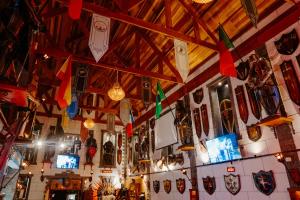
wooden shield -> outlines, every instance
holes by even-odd
[[[277,50],[280,54],[286,55],[290,55],[294,53],[296,50],[299,44],[299,39],[297,33],[295,29],[292,30],[292,31],[286,34],[283,34],[280,39],[274,42]]]
[[[195,108],[193,111],[194,118],[194,122],[196,133],[199,139],[201,138],[201,132],[202,134],[201,125],[200,112],[199,108]]]
[[[203,130],[206,136],[208,136],[209,132],[209,122],[207,109],[207,105],[205,104],[203,104],[203,106],[202,104],[200,108],[201,112],[201,116],[202,120]]]
[[[280,105],[280,94],[278,88],[273,81],[272,77],[270,77],[268,81],[261,87],[258,88],[258,94],[259,100],[262,105],[266,111],[268,115],[270,115],[271,116],[276,114],[278,109]]]
[[[264,171],[262,170],[257,173],[252,173],[254,182],[257,189],[261,192],[266,195],[269,195],[275,190],[276,186],[275,180],[272,171]]]
[[[222,121],[223,126],[224,126],[229,133],[233,133],[234,125],[234,117],[233,113],[232,104],[231,100],[227,99],[225,99],[220,102],[220,109]]]
[[[183,194],[184,193],[186,188],[185,179],[179,178],[180,179],[176,179],[176,185],[177,189],[179,192],[179,193]]]
[[[195,103],[200,104],[202,101],[204,96],[203,92],[203,88],[201,88],[197,90],[193,93],[193,99]]]
[[[288,90],[291,100],[296,104],[300,106],[300,88],[299,77],[297,77],[297,74],[294,68],[293,64],[291,60],[287,61],[284,61],[280,66],[286,86]]]
[[[260,139],[262,135],[261,131],[261,127],[254,124],[250,126],[247,126],[247,131],[249,139],[255,142],[259,140]]]
[[[240,85],[235,88],[236,97],[239,111],[240,116],[243,122],[246,124],[248,120],[249,114],[246,100],[244,90],[243,85]]]
[[[117,152],[117,163],[120,165],[122,161],[122,151],[120,148]]]
[[[247,61],[243,61],[239,63],[240,64],[236,67],[237,73],[237,78],[241,80],[245,80],[247,79],[249,74],[250,68],[248,60]]]
[[[226,189],[232,194],[235,195],[239,193],[237,192],[239,192],[241,188],[240,179],[240,175],[228,174],[230,175],[224,175],[224,180]]]
[[[250,105],[251,110],[254,116],[258,119],[262,118],[261,117],[261,105],[259,104],[256,90],[252,88],[247,84],[244,85],[246,85],[247,95],[248,93],[248,98]]]
[[[118,147],[121,148],[122,146],[122,133],[119,133],[118,136]]]
[[[152,118],[150,121],[150,128],[153,129],[155,128],[155,118]]]
[[[164,187],[165,192],[169,194],[171,191],[171,180],[167,180],[169,179],[163,181]]]
[[[160,190],[160,181],[156,180],[154,181],[153,182],[153,190],[156,192],[154,193],[158,193]]]
[[[202,178],[203,182],[204,189],[205,189],[207,193],[211,195],[215,192],[216,188],[216,184],[215,179],[214,177],[207,176],[206,178]]]

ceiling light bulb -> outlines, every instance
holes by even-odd
[[[210,2],[214,0],[193,0],[194,2],[202,4],[210,3]]]

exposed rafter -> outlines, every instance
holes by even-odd
[[[83,2],[83,9],[90,12],[99,14],[113,19],[121,22],[125,23],[151,31],[167,36],[172,38],[176,38],[187,42],[196,44],[214,50],[218,50],[217,45],[203,40],[199,40],[194,37],[181,33],[172,28],[167,28],[164,26],[160,24],[156,24],[142,20],[142,19],[137,18],[118,12],[114,12],[102,6],[98,5],[94,3]],[[58,1],[62,3],[66,6],[68,6],[68,0],[60,0]]]

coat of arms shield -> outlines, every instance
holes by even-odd
[[[286,55],[290,55],[294,53],[296,50],[299,44],[299,39],[297,33],[295,29],[292,30],[292,31],[286,34],[283,34],[279,40],[275,41],[275,45],[277,50],[280,54]]]
[[[211,195],[215,192],[216,188],[216,186],[215,177],[213,177],[207,176],[206,178],[202,178],[203,182],[204,189],[205,189],[207,193]]]
[[[158,193],[160,190],[160,181],[156,180],[154,181],[153,182],[153,190],[156,192],[154,193]]]
[[[182,194],[185,192],[186,185],[185,184],[185,179],[179,178],[180,179],[176,179],[176,186],[178,191]]]
[[[241,187],[240,180],[240,176],[238,175],[230,174],[228,175],[224,175],[224,180],[226,189],[232,194],[235,195],[240,191]]]
[[[266,195],[270,195],[274,190],[276,187],[275,179],[274,178],[273,173],[270,169],[270,171],[264,171],[262,170],[257,173],[252,173],[254,182],[257,189],[261,192]]]
[[[258,126],[254,124],[255,125],[247,126],[247,128],[248,138],[253,141],[255,142],[259,140],[260,139],[262,135],[260,126]]]
[[[169,194],[171,191],[171,180],[167,180],[169,179],[163,181],[164,187],[165,192]]]
[[[193,94],[193,99],[195,103],[200,104],[203,99],[204,94],[203,93],[203,88],[199,88],[201,89],[197,89]]]

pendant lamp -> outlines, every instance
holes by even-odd
[[[108,96],[114,101],[118,101],[122,100],[125,96],[125,92],[120,85],[118,81],[118,70],[117,72],[117,79],[115,83],[113,84],[112,89],[111,87],[108,91]]]
[[[202,4],[210,3],[210,2],[214,0],[193,0],[194,2]]]
[[[88,129],[90,129],[94,127],[95,125],[95,121],[94,123],[93,119],[89,118],[85,120],[83,124],[85,128],[86,127]]]

